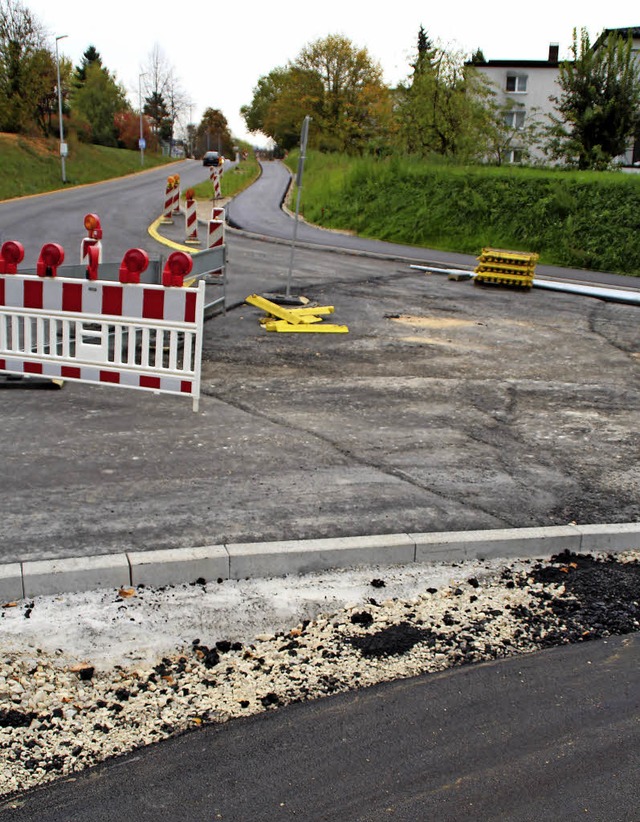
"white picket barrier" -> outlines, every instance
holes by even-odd
[[[61,277],[44,277],[15,274],[0,274],[0,371],[130,388],[192,397],[194,411],[198,410],[199,401],[205,290],[204,281],[191,288],[143,284],[130,284],[100,280],[83,281]]]

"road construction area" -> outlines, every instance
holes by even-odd
[[[413,269],[407,261],[308,248],[295,249],[291,294],[335,310],[320,322],[347,326],[348,333],[266,331],[260,321],[265,311],[241,302],[245,296],[284,291],[291,252],[287,243],[268,242],[230,231],[228,235],[230,309],[205,323],[201,401],[198,413],[182,398],[67,382],[60,390],[35,382],[5,382],[0,393],[3,419],[2,524],[0,563],[240,542],[344,536],[637,521],[640,514],[640,340],[638,307],[563,293],[477,285]]]

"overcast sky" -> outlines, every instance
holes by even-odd
[[[395,84],[408,76],[421,24],[436,43],[469,54],[479,46],[487,59],[547,59],[549,43],[559,43],[561,58],[567,57],[574,27],[587,29],[593,41],[603,29],[640,25],[640,6],[627,0],[610,5],[582,0],[541,0],[523,3],[504,0],[452,0],[435,3],[400,0],[387,4],[326,0],[286,4],[248,0],[220,3],[191,0],[169,2],[165,0],[109,0],[103,4],[76,0],[21,0],[51,36],[69,35],[58,43],[60,52],[78,65],[87,46],[94,45],[106,66],[127,89],[132,105],[138,110],[138,81],[156,44],[192,102],[191,118],[196,124],[207,107],[222,110],[235,137],[262,143],[247,133],[239,108],[251,101],[258,78],[294,59],[306,44],[331,34],[345,35],[356,47],[366,47],[371,57],[381,63],[386,83]]]

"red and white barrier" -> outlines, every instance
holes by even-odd
[[[172,215],[179,215],[181,210],[180,207],[180,177],[176,174],[173,178],[174,182],[173,197],[173,204]]]
[[[211,219],[208,224],[207,247],[212,248],[223,246],[225,242],[225,222],[222,220]]]
[[[185,242],[188,244],[199,245],[197,225],[197,202],[192,199],[186,199],[185,222]]]
[[[94,280],[88,281],[59,277],[55,273],[39,275],[0,274],[0,370],[12,373],[118,386],[192,397],[194,411],[198,410],[205,290],[204,281],[194,288]],[[184,276],[191,267],[191,256],[182,252],[169,256],[162,281],[180,286]],[[137,260],[142,251],[135,249],[126,253],[138,269],[144,268],[144,260]],[[134,280],[140,270],[130,272]]]
[[[160,221],[164,224],[173,224],[174,203],[176,183],[173,176],[168,177],[165,191],[164,206]]]
[[[220,166],[216,167],[211,167],[210,178],[213,185],[214,193],[214,199],[217,199],[221,197],[221,186],[220,179],[222,172],[222,170]]]

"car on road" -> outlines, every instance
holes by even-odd
[[[216,166],[220,165],[220,154],[216,151],[207,151],[203,157],[203,166]]]

